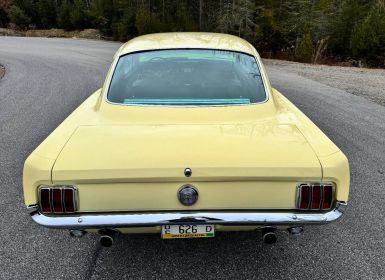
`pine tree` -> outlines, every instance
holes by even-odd
[[[362,58],[368,61],[374,65],[385,66],[385,8],[384,1],[378,1],[371,9],[367,15],[362,22],[357,25],[352,34],[350,41],[350,47],[353,57],[358,58]]]
[[[309,63],[312,61],[313,52],[314,46],[313,48],[313,43],[311,35],[308,31],[301,38],[298,43],[295,54],[298,61],[302,62]]]
[[[159,32],[161,29],[161,23],[159,19],[157,18],[156,14],[152,13],[147,9],[143,7],[142,7],[136,17],[136,20],[135,25],[137,29],[139,35]]]
[[[349,0],[344,2],[339,6],[335,17],[330,26],[331,32],[330,45],[329,52],[335,56],[348,57],[351,55],[350,41],[352,36],[358,22],[362,21],[362,20],[367,12],[367,8],[368,4],[364,4],[359,1],[361,0]]]
[[[88,25],[88,21],[87,12],[86,14],[87,7],[85,2],[81,0],[74,0],[73,7],[72,5],[72,9],[70,12],[70,21],[74,29],[83,29],[87,27]]]
[[[12,5],[9,10],[9,11],[8,15],[11,22],[15,24],[21,28],[26,28],[31,22],[31,18],[27,16],[25,12],[18,6],[16,5]]]
[[[73,28],[72,24],[70,20],[70,15],[72,7],[68,0],[64,0],[58,10],[57,17],[57,19],[58,27],[66,30],[70,30]]]
[[[56,8],[54,1],[50,0],[38,0],[36,3],[37,13],[39,17],[40,21],[38,24],[40,28],[51,28],[56,26],[57,25],[56,21],[56,17],[57,13]]]

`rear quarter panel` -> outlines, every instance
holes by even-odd
[[[312,147],[318,158],[322,167],[322,182],[332,182],[336,184],[337,188],[336,190],[337,200],[347,202],[349,196],[350,180],[350,172],[348,159],[340,149],[301,111],[276,89],[272,89],[272,91],[278,112],[277,115],[281,122],[286,122],[295,123],[304,136]]]

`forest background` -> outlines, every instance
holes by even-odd
[[[69,31],[91,28],[98,29],[104,38],[120,41],[125,41],[136,36],[150,33],[180,31],[201,31],[227,33],[236,35],[246,39],[254,45],[263,57],[298,61],[312,63],[336,63],[349,61],[353,64],[377,67],[385,67],[385,0],[237,0],[181,0],[177,1],[166,0],[0,0],[0,26],[20,30],[60,28]]]

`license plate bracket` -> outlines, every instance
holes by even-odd
[[[202,225],[192,224],[182,224],[180,225],[162,225],[161,230],[161,238],[165,239],[182,238],[206,238],[215,237],[215,227],[216,226],[207,224]]]

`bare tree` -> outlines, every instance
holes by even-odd
[[[12,5],[13,1],[14,0],[0,0],[0,9],[5,9],[3,10],[7,9]]]

